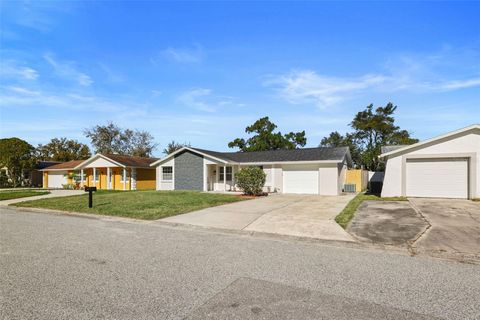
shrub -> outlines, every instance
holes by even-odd
[[[266,175],[262,169],[258,167],[248,167],[240,170],[236,175],[236,182],[240,189],[241,188],[246,195],[261,195],[263,191],[262,190],[266,180]]]

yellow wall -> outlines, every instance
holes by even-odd
[[[136,186],[137,190],[156,189],[156,176],[155,169],[137,169],[137,181]],[[100,175],[100,181],[95,185],[93,181],[93,169],[89,168],[90,169],[84,169],[84,175],[86,176],[86,180],[84,184],[86,186],[96,186],[98,190],[99,189],[107,189],[107,168],[96,168],[96,172],[97,176]],[[124,190],[124,187],[122,182],[123,168],[115,167],[116,168],[111,168],[112,172],[112,190]],[[128,177],[126,186],[125,190],[131,190],[131,168],[127,168],[128,173],[127,176]]]
[[[43,172],[43,188],[48,188],[48,172]]]
[[[365,172],[367,171],[360,169],[350,169],[352,170],[347,170],[346,175],[345,184],[355,184],[356,186],[356,192],[360,192],[366,189],[366,188],[368,181],[368,171],[366,175]]]
[[[112,181],[112,185],[113,189],[118,190],[124,190],[124,185],[122,182],[123,168],[112,168],[112,176],[113,174]],[[130,183],[131,169],[127,168],[127,183],[125,187],[125,190],[130,190]]]
[[[139,190],[152,189],[156,189],[156,174],[155,169],[137,169],[137,176],[136,189]]]

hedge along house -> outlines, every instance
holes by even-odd
[[[65,184],[74,184],[80,187],[86,186],[109,190],[136,190],[155,189],[155,170],[149,165],[158,159],[114,154],[97,154],[86,160],[70,161],[44,169],[44,185],[50,188],[60,188]]]
[[[157,184],[156,190],[188,190],[211,191],[238,191],[235,180],[235,174],[244,167],[253,166],[260,166],[266,174],[265,192],[272,192],[329,195],[337,195],[342,193],[347,168],[352,164],[348,147],[334,148],[313,148],[249,152],[218,152],[188,147],[184,147],[162,159],[153,162],[151,166],[156,167]]]

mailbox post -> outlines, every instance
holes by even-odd
[[[85,187],[85,192],[88,192],[89,194],[89,202],[88,207],[91,208],[93,207],[93,192],[97,190],[97,188],[95,187]]]

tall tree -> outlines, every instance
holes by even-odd
[[[281,132],[273,132],[277,127],[274,123],[270,121],[268,117],[262,117],[253,124],[245,128],[245,132],[249,134],[255,134],[246,140],[242,138],[238,138],[232,141],[227,146],[231,148],[238,147],[242,152],[255,151],[275,150],[280,149],[293,149],[305,146],[307,141],[305,135],[305,131],[299,132],[290,132],[286,134],[282,134]]]
[[[163,153],[167,155],[172,153],[184,147],[190,147],[190,143],[179,143],[172,140],[172,141],[168,143],[166,148],[164,148]]]
[[[68,139],[63,137],[61,138],[54,138],[48,143],[44,145],[40,144],[38,146],[36,149],[36,155],[37,159],[47,161],[62,161],[79,160],[88,159],[91,155],[89,148],[86,144],[81,143],[76,140]]]
[[[368,105],[364,110],[357,113],[350,125],[355,130],[351,133],[347,133],[345,137],[337,132],[332,132],[330,136],[322,139],[321,145],[336,144],[349,146],[351,150],[353,160],[357,165],[373,171],[383,170],[383,163],[379,161],[378,157],[381,152],[381,147],[387,145],[393,145],[412,144],[418,142],[418,139],[412,138],[410,134],[407,130],[401,130],[399,126],[395,125],[394,113],[398,107],[389,102],[385,107],[373,108],[373,104]]]
[[[146,131],[124,129],[110,122],[106,125],[97,125],[89,129],[84,129],[84,135],[90,139],[96,153],[113,153],[146,157],[150,157],[157,146],[152,135]]]
[[[357,145],[354,134],[348,133],[344,136],[336,131],[331,132],[329,136],[322,139],[318,147],[349,147],[353,163],[357,166],[361,166],[361,153]]]
[[[410,137],[410,133],[405,130],[400,130],[399,126],[395,126],[395,119],[393,115],[398,107],[389,102],[385,107],[379,107],[374,110],[372,104],[368,105],[365,110],[358,112],[351,123],[351,127],[355,130],[355,134],[359,147],[362,151],[362,162],[366,169],[374,171],[383,170],[383,163],[377,158],[381,153],[381,147],[387,145],[410,144],[418,142],[418,140]]]
[[[22,173],[26,170],[30,170],[35,164],[35,160],[33,155],[34,151],[34,147],[27,142],[18,138],[15,137],[11,138],[0,139],[0,167],[6,167],[8,171],[8,175],[12,182],[14,187],[21,185],[23,180]]]

